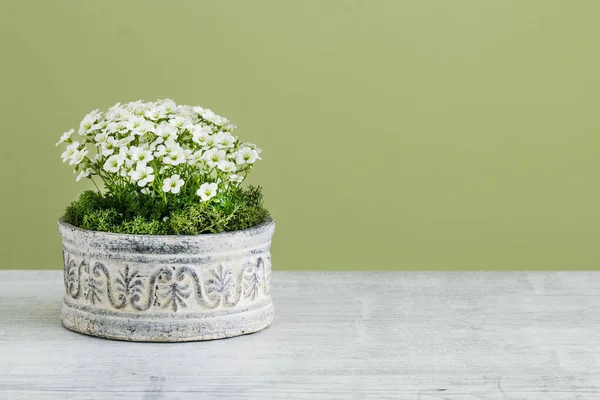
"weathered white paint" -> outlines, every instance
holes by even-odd
[[[219,341],[180,343],[134,343],[99,339],[70,332],[59,325],[62,279],[60,271],[0,271],[0,399],[395,399],[446,400],[600,400],[600,272],[460,272],[345,273],[323,272],[274,272],[273,294],[278,317],[270,328],[258,333]]]
[[[271,266],[270,246],[275,224],[270,220],[253,228],[232,232],[191,236],[131,235],[83,230],[60,220],[59,229],[63,241],[65,291],[61,313],[61,319],[64,326],[74,331],[100,337],[133,341],[173,342],[218,339],[256,332],[269,326],[273,322],[274,309],[270,294]]]

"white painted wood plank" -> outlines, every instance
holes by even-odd
[[[58,317],[63,287],[61,271],[0,271],[0,399],[202,399],[349,399],[496,400],[517,399],[600,400],[600,272],[406,272],[396,273],[274,272],[273,293],[276,310],[275,324],[266,330],[252,335],[219,341],[164,344],[118,342],[84,336],[62,328]]]

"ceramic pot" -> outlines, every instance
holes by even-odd
[[[61,313],[62,324],[70,330],[99,337],[132,341],[170,342],[218,339],[256,332],[269,326],[273,320],[274,310],[270,294],[271,266],[270,245],[275,226],[273,219],[247,230],[223,233],[188,236],[134,235],[92,231],[81,229],[60,220],[59,230],[62,237],[64,260],[64,282],[65,292]]]

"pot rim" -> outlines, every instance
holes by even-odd
[[[162,238],[166,239],[181,238],[209,238],[207,237],[222,238],[233,237],[243,235],[252,235],[269,230],[273,230],[275,225],[274,219],[270,216],[265,222],[246,229],[240,230],[216,233],[208,233],[196,235],[159,235],[137,234],[119,233],[104,231],[100,231],[90,230],[78,227],[69,223],[64,220],[64,216],[61,216],[58,221],[59,226],[65,228],[81,232],[84,234],[90,234],[105,235],[111,237],[125,237],[146,239],[147,238]]]

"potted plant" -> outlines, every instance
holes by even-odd
[[[223,338],[259,331],[273,322],[273,307],[270,294],[271,262],[270,247],[275,224],[263,205],[260,187],[241,187],[260,155],[260,149],[250,143],[241,142],[233,133],[235,126],[227,119],[208,109],[177,104],[169,99],[152,102],[118,103],[105,112],[94,110],[83,118],[77,133],[72,129],[64,133],[57,144],[66,146],[61,159],[74,168],[78,180],[90,178],[97,190],[83,192],[79,199],[68,206],[58,225],[63,244],[65,293],[61,313],[62,324],[68,329],[95,336],[134,341],[185,341]]]

